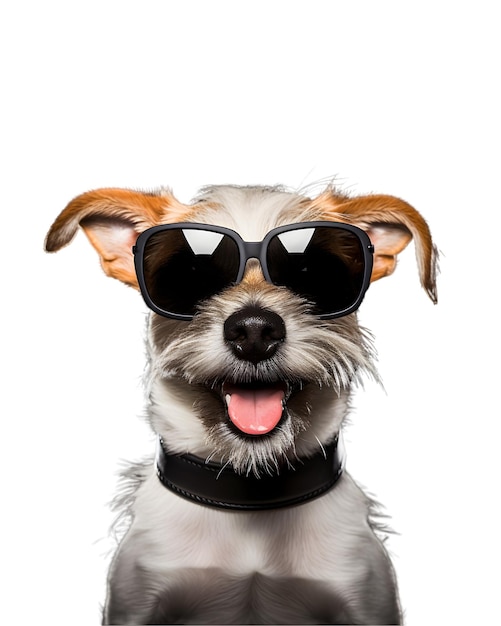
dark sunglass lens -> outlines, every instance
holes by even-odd
[[[361,294],[364,285],[365,263],[362,243],[356,234],[347,229],[327,227],[316,227],[291,230],[277,235],[271,239],[267,252],[268,272],[273,283],[287,287],[313,304],[316,314],[330,314],[341,313],[355,304]]]
[[[198,304],[203,300],[221,291],[236,280],[239,267],[239,251],[236,242],[228,236],[215,232],[189,228],[181,228],[159,231],[152,234],[145,245],[144,254],[144,278],[147,291],[154,304],[164,311],[182,315],[194,315]]]

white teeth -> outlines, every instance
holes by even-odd
[[[227,405],[228,406],[229,406],[231,398],[231,394],[226,394],[225,397],[225,401]]]

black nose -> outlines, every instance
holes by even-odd
[[[275,353],[279,344],[283,342],[286,334],[284,321],[279,315],[271,311],[257,307],[247,307],[232,314],[226,321],[224,325],[224,338],[230,344],[235,355],[239,358],[256,364],[261,361],[271,358]]]

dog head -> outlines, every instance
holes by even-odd
[[[245,260],[240,279],[212,289],[208,284],[204,297],[197,300],[194,314],[180,320],[152,311],[148,324],[149,375],[147,388],[150,400],[149,415],[153,429],[160,434],[172,452],[187,453],[230,463],[237,472],[261,473],[315,452],[338,432],[346,412],[350,390],[363,374],[376,377],[368,335],[359,327],[355,311],[338,317],[319,316],[313,301],[288,285],[271,281],[256,253]],[[83,194],[71,201],[52,226],[46,239],[46,249],[54,252],[70,242],[80,225],[97,251],[105,273],[139,290],[133,252],[139,234],[161,224],[189,223],[229,229],[244,242],[262,242],[271,231],[282,226],[310,222],[334,222],[362,229],[369,237],[374,249],[370,282],[393,273],[398,255],[414,238],[421,284],[435,303],[436,252],[425,220],[408,203],[391,196],[373,195],[350,198],[329,188],[314,199],[278,188],[225,186],[205,188],[190,206],[179,203],[168,189],[151,194],[115,189],[103,189]],[[317,292],[329,290],[329,265],[316,268]],[[190,281],[181,274],[173,288],[190,291]]]

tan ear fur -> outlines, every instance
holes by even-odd
[[[414,239],[417,261],[421,283],[433,302],[437,302],[436,276],[438,268],[438,256],[436,247],[433,243],[428,225],[422,216],[407,202],[390,195],[369,195],[350,198],[328,189],[316,199],[315,203],[329,219],[335,219],[355,224],[367,232],[375,248],[372,281],[391,274],[395,268],[398,254]]]
[[[180,221],[191,211],[189,207],[178,202],[169,190],[165,190],[156,194],[111,188],[91,191],[78,196],[70,202],[57,218],[47,234],[44,248],[49,252],[56,252],[72,240],[79,226],[83,229],[89,240],[100,256],[101,264],[106,274],[138,289],[133,260],[132,247],[140,233],[151,226],[172,221]]]

